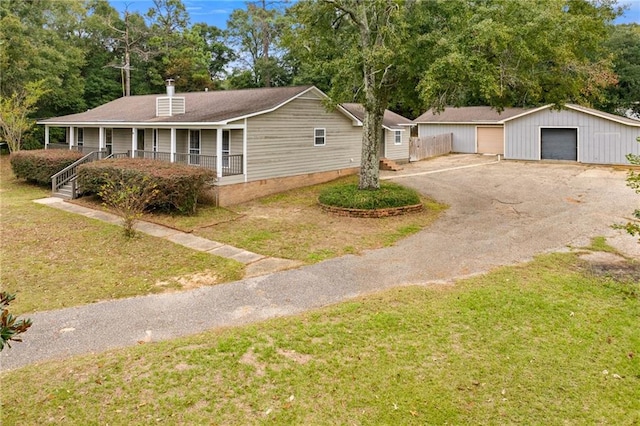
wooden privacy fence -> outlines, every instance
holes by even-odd
[[[418,161],[427,158],[433,157],[450,153],[452,150],[452,143],[453,133],[447,133],[433,136],[419,137],[412,137],[410,140],[410,161]]]

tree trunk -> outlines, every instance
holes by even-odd
[[[382,125],[385,108],[383,101],[380,97],[375,95],[372,83],[376,80],[372,70],[365,69],[365,86],[369,86],[366,91],[366,100],[364,104],[365,113],[363,125],[363,133],[361,165],[359,179],[359,189],[366,190],[374,190],[379,189],[379,145],[382,138]]]
[[[130,53],[128,49],[127,49],[125,53],[124,73],[125,79],[125,96],[130,96],[131,94],[131,76],[130,57]]]

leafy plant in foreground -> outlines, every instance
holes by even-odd
[[[614,228],[619,229],[623,229],[631,235],[633,236],[640,235],[640,209],[636,209],[632,214],[634,219],[626,224],[622,225],[614,225]],[[638,194],[640,194],[640,173],[633,170],[630,170],[627,176],[627,185],[631,188]],[[626,158],[633,165],[640,166],[640,155],[631,154],[627,154]],[[635,139],[640,143],[640,137]]]
[[[15,294],[10,294],[6,292],[0,292],[0,308],[2,312],[0,316],[0,351],[3,351],[5,345],[10,348],[10,341],[20,342],[23,340],[17,336],[27,331],[31,327],[32,323],[30,319],[19,320],[10,313],[8,309],[9,304],[15,299]]]
[[[117,213],[123,220],[124,235],[128,238],[135,237],[135,232],[134,225],[142,216],[145,210],[158,193],[158,189],[148,176],[136,174],[125,175],[122,171],[118,179],[111,179],[107,177],[98,194],[106,205],[115,209]]]

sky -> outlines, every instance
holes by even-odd
[[[222,29],[226,28],[226,23],[229,16],[234,9],[245,8],[245,0],[183,0],[191,19],[191,24],[202,22],[212,25]],[[127,7],[129,11],[145,13],[154,3],[150,0],[109,0],[113,7],[122,12]],[[623,16],[617,19],[616,23],[640,23],[640,0],[619,0],[620,5],[628,5],[628,9]]]

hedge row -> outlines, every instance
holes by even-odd
[[[83,157],[83,154],[77,151],[57,149],[18,151],[11,154],[10,159],[11,166],[14,174],[18,178],[44,185],[50,185],[52,176]]]
[[[148,159],[125,158],[109,159],[81,165],[78,170],[78,187],[81,192],[99,194],[106,182],[118,182],[123,179],[125,186],[127,179],[133,183],[146,182],[156,190],[155,195],[148,204],[147,209],[176,210],[182,214],[195,214],[199,195],[208,184],[215,180],[215,172],[207,169]]]

